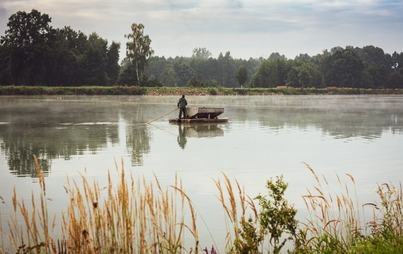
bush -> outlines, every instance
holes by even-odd
[[[217,95],[218,94],[217,89],[213,88],[209,89],[209,94],[212,95]]]

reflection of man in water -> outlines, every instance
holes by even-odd
[[[179,99],[177,106],[179,109],[179,115],[178,119],[180,120],[182,118],[182,114],[183,114],[183,118],[186,118],[186,110],[187,102],[185,98],[185,95],[181,95],[183,96]]]
[[[184,127],[180,124],[178,126],[179,130],[179,134],[177,138],[178,143],[181,148],[184,149],[187,141],[186,136],[186,128]]]

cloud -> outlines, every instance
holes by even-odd
[[[130,33],[130,24],[142,22],[145,26],[145,33],[149,35],[156,55],[174,56],[181,55],[190,56],[194,47],[205,47],[216,56],[221,52],[231,51],[234,56],[243,58],[267,56],[272,52],[277,51],[291,58],[300,53],[316,54],[331,47],[348,45],[359,46],[373,45],[381,47],[388,51],[392,50],[401,51],[403,36],[400,32],[403,22],[403,1],[359,0],[192,0],[69,0],[3,0],[0,7],[0,31],[5,30],[8,17],[19,10],[29,11],[33,8],[50,15],[54,27],[70,26],[87,34],[96,32],[105,39],[121,42],[123,53],[125,42],[124,34]]]

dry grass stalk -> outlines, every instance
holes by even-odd
[[[219,196],[218,197],[221,204],[229,221],[226,220],[227,230],[226,241],[225,245],[226,249],[230,249],[235,241],[241,239],[240,233],[241,229],[240,221],[248,221],[249,217],[256,224],[258,220],[258,210],[252,198],[245,194],[244,190],[241,186],[238,181],[233,184],[227,175],[223,173],[225,188],[219,179],[214,181],[217,188]],[[237,190],[237,195],[236,195],[234,190]],[[235,184],[235,188],[232,186]]]
[[[340,190],[344,190],[344,193],[335,194],[331,192],[331,188],[326,178],[323,176],[324,185],[319,179],[315,171],[310,166],[306,164],[308,169],[312,174],[318,185],[314,186],[312,190],[308,190],[308,195],[303,196],[304,202],[308,210],[311,214],[306,224],[307,230],[310,234],[310,238],[311,244],[319,244],[320,239],[324,235],[328,235],[332,237],[332,239],[347,246],[353,242],[353,237],[360,233],[361,229],[360,220],[360,214],[358,210],[357,194],[354,198],[351,195],[348,183],[343,186],[341,178],[336,173],[336,176],[340,185]],[[350,180],[355,187],[355,181],[351,174],[345,174]],[[323,190],[325,185],[328,189],[328,191]]]
[[[372,221],[370,221],[369,226],[373,232],[377,234],[382,231],[391,233],[397,236],[403,236],[403,190],[401,182],[398,187],[385,183],[377,186],[377,193],[380,199],[381,203],[380,205],[373,203],[368,203],[364,205],[368,206],[369,205],[375,208]]]
[[[31,193],[31,202],[27,205],[24,200],[19,201],[16,191],[16,188],[13,189],[12,201],[14,214],[8,222],[8,228],[9,232],[8,237],[8,245],[16,250],[24,252],[28,252],[36,250],[38,251],[49,246],[49,250],[54,250],[54,243],[50,235],[55,226],[55,217],[53,218],[53,222],[51,225],[49,218],[47,204],[48,200],[46,193],[46,187],[43,173],[39,166],[38,160],[34,156],[35,166],[36,166],[39,183],[40,192],[39,197],[39,207],[37,204],[37,198],[34,194],[34,192]],[[1,230],[2,234],[2,242],[4,242],[3,234],[3,230]]]
[[[34,250],[46,253],[185,253],[199,250],[198,241],[197,215],[189,196],[185,192],[182,184],[176,176],[174,185],[164,189],[156,177],[154,183],[147,182],[145,178],[135,180],[134,175],[127,176],[122,163],[122,168],[116,168],[118,179],[116,184],[115,179],[108,171],[108,182],[106,188],[101,188],[97,182],[90,183],[89,178],[82,175],[79,182],[67,178],[65,189],[70,201],[67,208],[62,214],[61,236],[57,236],[56,242],[52,237],[52,232],[56,220],[50,221],[48,212],[45,181],[43,173],[38,170],[39,182],[41,192],[38,201],[32,193],[32,201],[28,207],[24,200],[19,201],[15,188],[12,197],[14,216],[8,223],[10,230],[9,241],[16,252],[29,252]],[[194,239],[193,244],[186,247],[184,242],[185,236]],[[189,218],[184,214],[191,214]]]

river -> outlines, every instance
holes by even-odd
[[[349,183],[348,173],[354,177],[359,203],[374,202],[377,198],[375,191],[377,184],[386,183],[399,184],[403,178],[403,95],[337,95],[287,96],[275,95],[271,96],[187,96],[189,106],[225,107],[223,116],[229,119],[228,123],[184,126],[168,123],[168,119],[177,117],[177,111],[157,119],[148,124],[146,123],[176,108],[178,96],[6,96],[0,97],[0,198],[0,213],[4,229],[12,210],[11,200],[14,187],[19,197],[29,200],[32,192],[38,185],[38,179],[34,164],[33,155],[37,156],[44,171],[51,210],[56,211],[65,207],[68,198],[64,190],[67,178],[78,179],[84,174],[88,179],[98,181],[101,187],[107,184],[107,173],[123,163],[124,170],[151,180],[156,176],[163,185],[173,184],[176,174],[182,181],[186,192],[196,207],[206,234],[201,236],[202,246],[211,246],[213,240],[221,246],[225,237],[224,213],[218,200],[214,179],[223,179],[223,174],[240,183],[251,197],[266,192],[265,185],[268,179],[282,175],[289,185],[285,197],[299,210],[298,217],[303,218],[307,212],[301,196],[316,183],[306,164],[310,165],[319,176],[325,176],[329,182],[329,191],[338,190],[339,180]]]

